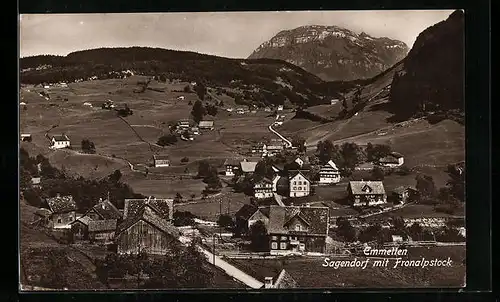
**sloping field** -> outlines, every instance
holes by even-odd
[[[83,154],[68,150],[57,150],[49,155],[49,161],[56,167],[65,169],[68,173],[82,176],[85,178],[100,178],[111,174],[113,171],[123,169],[128,169],[128,164],[121,160],[114,158],[110,158],[94,154]]]
[[[409,167],[418,166],[444,166],[450,163],[454,163],[465,160],[465,127],[453,121],[445,120],[437,124],[432,125],[423,120],[419,121],[407,127],[393,128],[388,130],[384,130],[385,135],[380,135],[373,133],[336,141],[335,143],[354,142],[363,145],[369,142],[373,144],[387,144],[391,145],[392,149],[405,155],[405,161]]]

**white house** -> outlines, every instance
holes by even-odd
[[[299,197],[308,196],[310,193],[310,182],[299,170],[294,176],[289,179],[290,197]]]
[[[32,137],[31,134],[21,134],[20,138],[22,142],[23,141],[31,141]]]
[[[392,152],[387,156],[385,157],[380,159],[379,162],[380,165],[386,167],[398,167],[403,165],[404,163],[404,159],[403,155],[397,152]]]
[[[337,104],[339,100],[337,99],[332,99],[331,101],[331,105],[333,105]]]
[[[340,172],[335,163],[331,160],[329,162],[320,168],[319,175],[319,183],[322,184],[332,184],[340,182],[341,177],[340,176]]]
[[[62,134],[64,135],[58,135],[52,136],[51,140],[51,144],[50,148],[53,149],[60,149],[70,147],[70,140],[67,135]]]
[[[265,198],[269,198],[273,197],[273,183],[270,179],[265,178],[260,181],[254,184],[254,194],[255,198],[261,199]]]
[[[153,155],[154,168],[155,167],[166,167],[170,166],[170,161],[168,157],[169,156],[163,155]]]
[[[284,106],[283,105],[279,105],[277,108],[278,111],[282,111],[284,108]]]

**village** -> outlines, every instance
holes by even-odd
[[[434,213],[428,216],[401,217],[398,213],[416,206],[427,198],[430,190],[436,190],[424,179],[418,179],[387,188],[383,176],[394,178],[411,173],[405,162],[405,156],[385,145],[357,145],[353,143],[337,146],[321,141],[315,153],[308,152],[303,142],[297,142],[280,133],[280,128],[293,111],[280,106],[259,108],[229,107],[223,111],[239,115],[266,114],[271,122],[267,127],[271,138],[247,146],[215,165],[203,160],[198,161],[197,173],[207,185],[199,200],[183,198],[180,194],[168,196],[145,196],[141,198],[125,198],[121,209],[109,195],[94,200],[85,212],[79,212],[74,196],[53,192],[55,196],[47,197],[35,214],[31,225],[44,229],[72,245],[100,247],[106,253],[125,255],[145,253],[153,255],[164,255],[175,242],[185,245],[194,244],[210,263],[235,280],[250,288],[282,288],[299,286],[291,273],[283,269],[274,276],[252,276],[252,270],[246,269],[254,260],[277,261],[284,259],[322,259],[326,256],[343,258],[358,254],[366,246],[390,246],[395,244],[417,247],[464,244],[465,240],[464,216]],[[194,105],[191,118],[182,118],[168,125],[169,133],[159,138],[156,145],[162,149],[176,143],[178,138],[188,143],[207,135],[220,135],[221,129],[216,118],[207,118],[203,113],[198,116],[196,107],[202,106],[200,100],[189,103]],[[68,133],[50,134],[46,132],[46,147],[55,152],[63,150],[85,154],[97,152],[92,140],[82,140],[81,149]],[[129,163],[131,169],[148,177],[175,166],[168,152],[156,151],[150,158],[149,163],[141,165]],[[199,213],[192,214],[185,206],[207,203],[215,204],[215,213],[211,219]],[[94,107],[98,110],[116,110],[121,120],[132,114],[127,105],[123,114],[110,99],[98,106],[85,101],[84,106]],[[33,173],[29,187],[41,190],[44,182],[39,162],[37,172]],[[32,144],[33,133],[20,133],[21,143]],[[67,88],[67,83],[43,85],[44,92],[52,87]],[[450,167],[457,175],[463,174],[463,164]],[[222,210],[222,202],[232,205],[233,211]],[[178,95],[174,102],[185,102],[184,95]],[[339,105],[339,99],[331,100],[331,106]],[[49,92],[39,94],[48,100]],[[196,83],[190,83],[196,91]],[[163,185],[170,186],[168,179]],[[29,106],[25,101],[20,106]]]

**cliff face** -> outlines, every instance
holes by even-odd
[[[250,55],[249,59],[265,58],[280,59],[301,67],[327,81],[345,81],[370,78],[384,71],[405,57],[408,51],[408,46],[403,42],[386,38],[380,38],[372,37],[364,33],[357,34],[349,30],[335,26],[303,26],[290,30],[282,31],[261,45]]]
[[[438,111],[445,112],[455,111],[460,113],[464,113],[464,71],[465,67],[464,48],[464,12],[458,10],[453,13],[447,19],[428,28],[421,33],[416,40],[413,47],[404,61],[402,70],[394,75],[390,93],[390,100],[396,112],[403,117],[408,117],[420,113],[425,113]]]

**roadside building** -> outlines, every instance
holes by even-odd
[[[270,238],[270,251],[272,255],[284,255],[294,252],[305,253],[303,252],[325,253],[326,239],[328,235],[329,223],[329,207],[316,207],[278,206],[269,206],[269,221],[267,226],[268,234]]]

